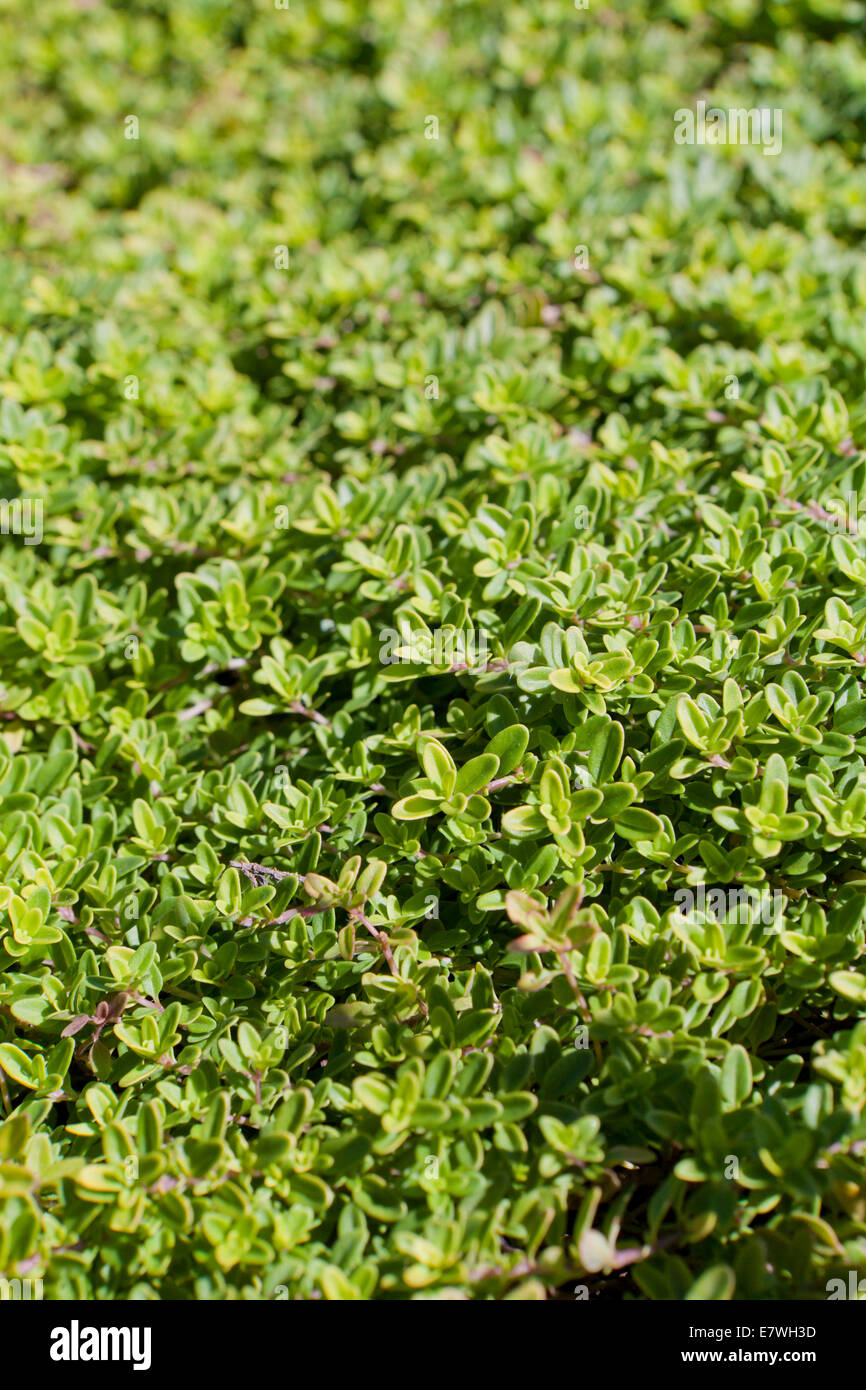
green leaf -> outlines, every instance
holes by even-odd
[[[8,1044],[0,1044],[0,1068],[13,1080],[30,1089],[36,1089],[40,1083],[40,1079],[32,1059],[17,1046]]]
[[[744,1048],[738,1044],[731,1047],[726,1055],[722,1068],[720,1085],[722,1097],[726,1104],[731,1107],[739,1106],[748,1098],[752,1089],[752,1073],[749,1057]]]
[[[490,740],[485,751],[487,755],[497,758],[497,776],[505,776],[513,772],[519,767],[529,742],[529,731],[523,724],[514,724],[501,730]]]
[[[485,788],[488,782],[495,777],[499,769],[499,761],[495,756],[486,753],[472,759],[461,767],[456,779],[456,793],[468,796]]]
[[[392,814],[396,819],[405,821],[423,819],[436,813],[439,808],[437,802],[431,794],[419,793],[405,797],[396,802],[392,808]]]
[[[447,750],[438,740],[428,739],[421,747],[421,762],[425,773],[431,783],[444,799],[449,799],[454,793],[457,783],[457,771],[453,760]]]
[[[736,1277],[729,1265],[719,1264],[708,1268],[694,1281],[684,1295],[685,1301],[727,1301],[733,1298],[736,1287]]]

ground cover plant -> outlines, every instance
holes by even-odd
[[[866,555],[860,528],[866,464],[862,3],[857,0],[633,0],[629,3],[237,0],[4,3],[0,3],[0,238],[0,1275],[42,1279],[49,1299],[823,1299],[866,1268],[864,862],[866,838]],[[697,104],[780,112],[782,145],[677,141],[677,112]]]

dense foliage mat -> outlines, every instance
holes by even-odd
[[[866,559],[859,516],[866,480],[866,284],[863,5],[852,0],[647,0],[581,9],[563,0],[381,0],[8,3],[0,4],[2,260],[0,264],[0,1109],[1,1273],[43,1277],[50,1298],[824,1298],[828,1281],[866,1264],[866,965],[863,960],[866,821]],[[784,148],[676,143],[675,112],[698,101],[784,113]]]

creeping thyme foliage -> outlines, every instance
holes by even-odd
[[[43,1277],[47,1296],[116,1299],[816,1298],[866,1260],[866,972],[863,912],[866,883],[866,451],[862,2],[851,0],[590,1],[323,0],[12,4],[0,7],[2,273],[0,277],[0,1274]],[[781,144],[676,140],[676,112],[710,108],[782,112]]]

